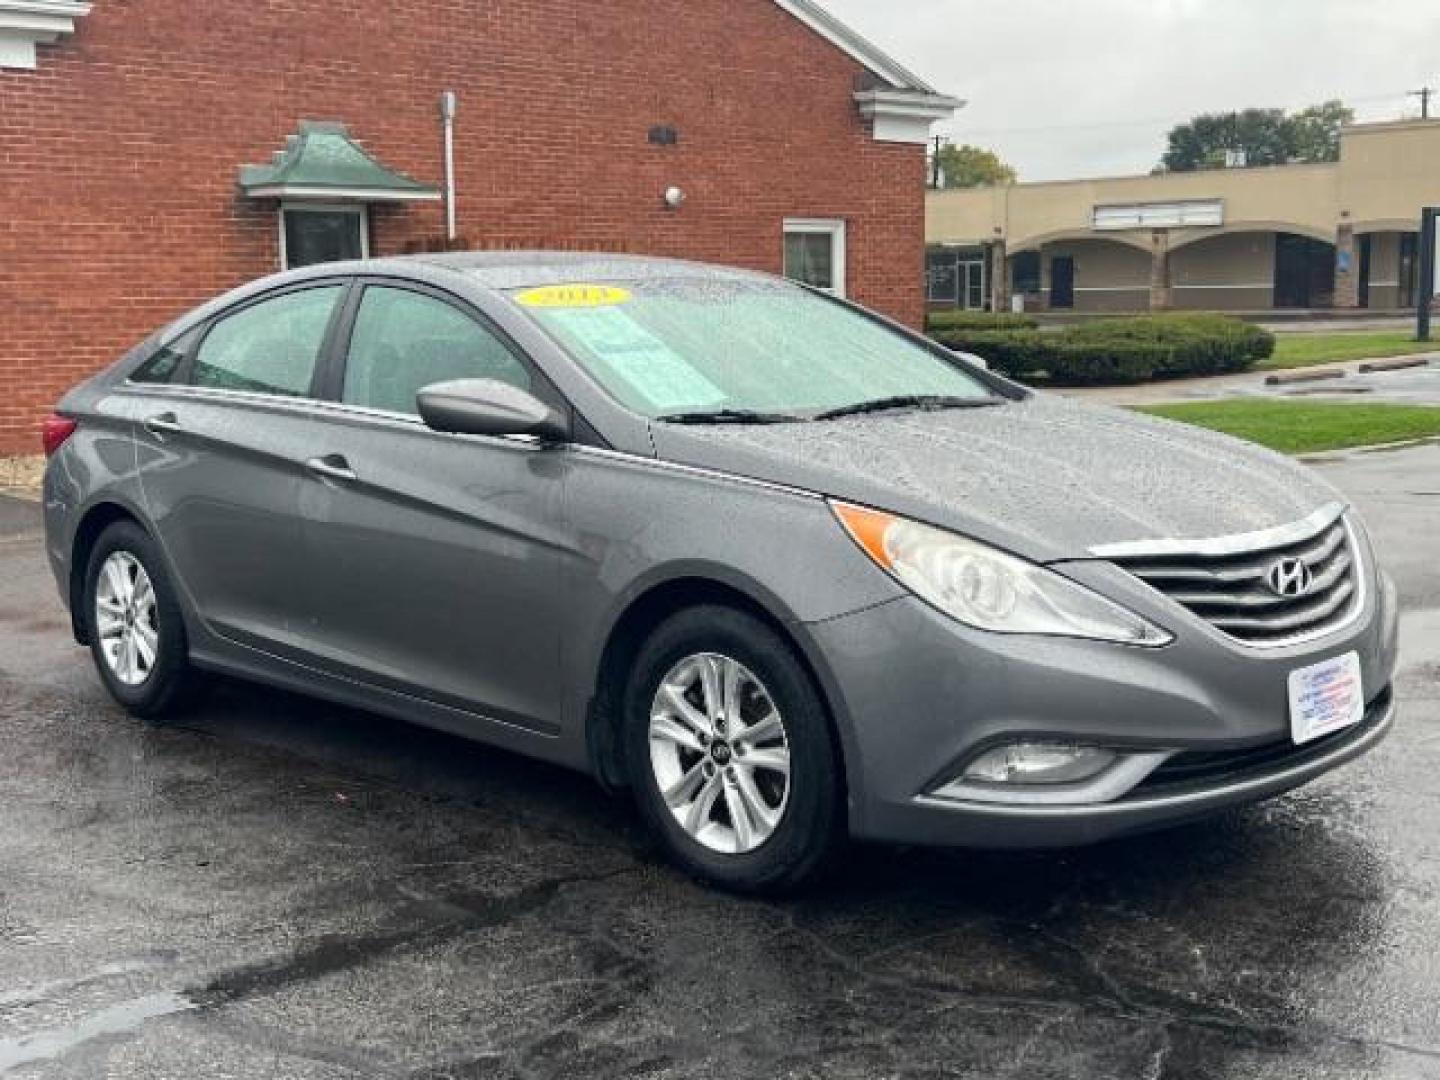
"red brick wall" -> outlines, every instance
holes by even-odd
[[[873,142],[850,97],[861,67],[767,0],[262,0],[234,5],[181,0],[103,0],[63,44],[42,47],[39,71],[0,71],[0,453],[35,450],[37,422],[66,387],[97,369],[159,325],[210,295],[277,268],[276,205],[247,202],[235,190],[238,165],[266,161],[303,118],[340,120],[385,163],[438,186],[441,180],[438,96],[446,87],[458,90],[457,152],[460,233],[483,243],[603,243],[771,270],[780,269],[783,217],[847,218],[850,295],[913,324],[922,319],[923,148]],[[444,230],[440,203],[377,212],[372,240],[379,255]],[[651,146],[646,132],[662,122],[680,129],[678,147]],[[660,192],[676,183],[690,198],[678,214],[661,209]]]

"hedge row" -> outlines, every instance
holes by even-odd
[[[1175,376],[1217,374],[1241,371],[1270,356],[1275,346],[1273,334],[1229,316],[1206,314],[1177,314],[1094,321],[1049,334],[1032,331],[942,331],[932,336],[954,350],[979,354],[993,369],[1015,378],[1066,384],[1128,383]]]
[[[927,316],[927,330],[934,332],[957,330],[1032,330],[1038,327],[1038,321],[1031,316],[1021,313],[972,311],[960,310],[950,311],[931,311]]]

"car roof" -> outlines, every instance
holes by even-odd
[[[485,291],[500,291],[539,286],[671,278],[717,281],[777,281],[773,274],[694,261],[654,256],[590,252],[505,250],[412,254],[322,263],[274,274],[250,283],[205,306],[202,311],[232,303],[257,293],[317,278],[367,274],[425,278],[436,270],[463,275],[471,284]]]
[[[411,255],[396,261],[421,263],[462,272],[484,288],[502,290],[522,287],[590,281],[636,280],[650,278],[707,278],[716,280],[761,277],[758,273],[691,261],[651,256],[587,252],[543,251],[482,251]]]
[[[774,275],[699,262],[654,256],[589,252],[532,250],[506,250],[413,254],[323,263],[281,272],[249,282],[204,303],[179,317],[152,337],[158,340],[170,339],[217,313],[264,293],[313,280],[360,275],[407,277],[417,280],[433,279],[434,270],[460,274],[481,290],[494,292],[540,286],[672,278],[720,281],[776,281]]]

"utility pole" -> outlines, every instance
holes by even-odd
[[[941,153],[944,143],[943,136],[936,136],[933,140],[934,146],[932,157],[932,178],[931,185],[933,189],[937,190],[941,189],[943,173],[941,158]]]
[[[1429,119],[1430,111],[1429,107],[1431,97],[1435,92],[1434,88],[1426,86],[1418,90],[1410,93],[1408,96],[1418,97],[1421,101],[1421,119]]]

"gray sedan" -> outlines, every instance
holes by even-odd
[[[62,597],[111,694],[142,717],[183,708],[212,672],[253,679],[403,718],[587,771],[611,788],[628,788],[668,852],[690,872],[732,889],[783,889],[819,870],[845,839],[989,846],[1069,845],[1160,826],[1287,791],[1374,747],[1392,725],[1397,603],[1359,519],[1332,488],[1291,461],[1217,435],[1032,393],[847,302],[764,275],[654,259],[508,253],[338,263],[260,280],[187,315],[66,396],[45,426],[47,547]]]

